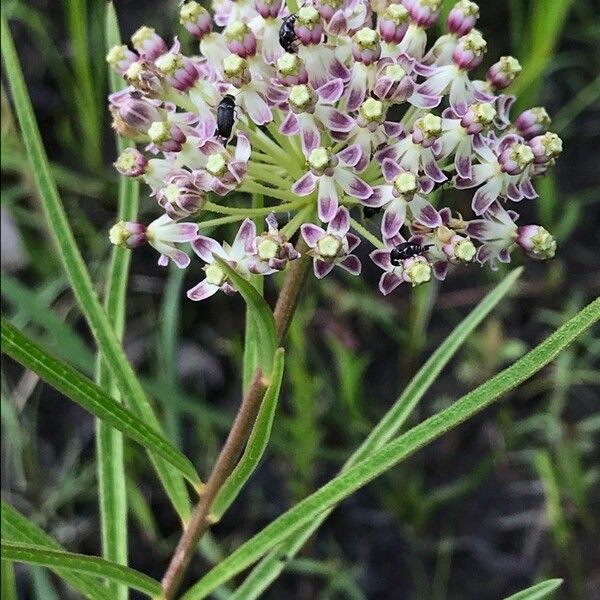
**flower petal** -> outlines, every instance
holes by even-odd
[[[322,279],[328,274],[329,274],[334,267],[335,266],[333,262],[326,262],[316,257],[313,262],[313,270],[315,275],[318,279]]]
[[[301,225],[301,233],[305,241],[310,248],[314,248],[319,240],[323,238],[327,234],[324,230],[316,225],[311,223],[308,223]]]
[[[318,214],[320,220],[327,223],[334,217],[338,208],[338,194],[334,179],[328,176],[321,176],[319,180],[318,195]]]
[[[334,216],[330,221],[328,225],[327,232],[335,234],[343,238],[348,232],[350,228],[350,215],[348,209],[344,207],[340,207],[337,211]]]
[[[219,288],[217,285],[211,284],[204,280],[186,292],[189,299],[195,301],[199,301],[207,298],[212,296],[217,292]]]
[[[344,84],[341,78],[335,78],[330,81],[319,87],[316,91],[322,101],[333,104],[340,98],[344,90]]]
[[[382,273],[379,283],[379,289],[383,295],[388,295],[400,285],[403,281],[399,276],[395,274],[390,272]]]
[[[191,244],[194,251],[205,263],[213,263],[213,254],[222,254],[223,250],[220,244],[213,239],[205,236],[198,236]]]
[[[360,260],[354,255],[348,255],[345,259],[338,263],[338,265],[353,275],[359,276],[361,272],[362,266]]]
[[[386,271],[392,269],[392,265],[390,261],[390,251],[385,249],[377,249],[368,254],[373,262],[382,269]]]
[[[291,189],[294,194],[301,196],[305,196],[309,194],[314,190],[317,180],[317,178],[309,171],[294,183]]]

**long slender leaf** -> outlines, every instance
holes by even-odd
[[[61,550],[46,549],[37,546],[12,543],[2,540],[1,547],[1,555],[3,560],[9,560],[32,564],[36,564],[55,569],[62,569],[80,572],[90,575],[122,583],[129,587],[143,592],[152,598],[161,595],[161,586],[159,582],[146,575],[128,567],[114,563],[98,557],[66,552]]]
[[[1,331],[2,351],[21,364],[38,374],[41,378],[98,418],[104,419],[114,427],[166,461],[193,484],[196,488],[201,485],[197,474],[191,462],[168,442],[165,438],[118,403],[90,380],[65,363],[53,357],[22,333],[6,320],[2,319]]]
[[[14,566],[12,561],[1,561],[0,570],[0,597],[3,600],[17,600],[16,589],[16,585],[14,571]]]
[[[543,342],[512,365],[444,410],[426,420],[339,475],[282,515],[235,551],[207,574],[184,595],[183,600],[197,600],[204,597],[217,587],[253,563],[290,534],[304,527],[319,515],[421,448],[479,412],[543,368],[580,335],[600,319],[600,297],[586,307]]]
[[[99,418],[96,422],[96,442],[99,500],[103,555],[108,560],[122,565],[127,565],[127,498],[124,459],[124,442],[122,433]],[[113,246],[106,279],[104,307],[118,337],[122,341],[125,325],[125,303],[131,253],[119,246]],[[120,177],[119,184],[118,204],[119,220],[128,221],[135,221],[138,212],[139,186],[138,182],[132,178]],[[96,368],[96,381],[109,395],[120,401],[119,390],[107,364],[99,353]],[[106,8],[105,33],[106,51],[120,42],[120,32],[114,5],[110,2]],[[114,583],[112,589],[116,600],[127,600],[127,587]],[[122,84],[114,76],[114,71],[109,69],[108,74],[111,91],[116,92]],[[118,148],[121,152],[125,145],[120,136],[116,136]]]
[[[513,286],[523,270],[517,268],[503,279],[451,333],[429,358],[412,379],[396,401],[361,445],[345,463],[344,470],[362,460],[380,448],[395,436],[426,392],[468,337],[509,291]],[[287,562],[279,560],[281,555],[293,557],[329,515],[332,510],[327,510],[320,515],[304,529],[290,536],[257,565],[241,586],[236,591],[232,600],[250,600],[258,597],[283,570]]]
[[[274,355],[277,345],[277,340],[273,315],[269,307],[264,299],[252,285],[227,264],[221,257],[215,256],[215,260],[219,266],[233,283],[244,299],[251,311],[252,316],[255,322],[256,330],[258,337],[257,352],[258,350],[259,363],[265,376],[270,377],[272,372]]]
[[[48,163],[8,24],[3,13],[0,18],[1,22],[2,54],[12,92],[15,109],[31,166],[31,172],[37,186],[47,221],[80,308],[86,319],[102,353],[113,374],[121,392],[138,416],[155,429],[160,430],[160,425],[130,364],[104,310],[101,306],[82,257],[79,251],[51,174]],[[189,498],[183,479],[159,458],[151,455],[151,459],[167,493],[183,521],[187,521],[190,514]]]
[[[284,348],[279,348],[275,354],[272,377],[271,382],[264,396],[255,422],[243,454],[235,468],[224,484],[215,500],[211,512],[215,519],[219,520],[235,499],[260,462],[268,443],[278,402],[284,369]]]
[[[506,598],[505,600],[541,600],[560,587],[563,581],[562,579],[549,579],[528,588]]]
[[[1,506],[1,514],[2,536],[11,542],[31,545],[56,550],[65,550],[57,542],[2,499]],[[95,600],[115,600],[107,590],[97,583],[96,579],[81,573],[56,568],[52,570],[61,578],[86,597]]]

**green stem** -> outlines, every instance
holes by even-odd
[[[377,248],[384,248],[385,246],[383,242],[379,239],[365,227],[356,221],[355,219],[351,218],[351,227],[372,244]]]

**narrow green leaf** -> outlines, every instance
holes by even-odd
[[[3,600],[17,600],[16,589],[16,585],[14,571],[14,566],[12,561],[1,561],[0,570],[0,598]]]
[[[232,503],[257,467],[267,447],[278,402],[284,370],[284,348],[279,348],[275,354],[271,382],[264,396],[255,422],[243,454],[235,468],[224,484],[216,498],[211,511],[212,515],[219,520]]]
[[[345,463],[344,470],[372,454],[395,436],[429,388],[469,336],[510,290],[522,272],[520,268],[507,275],[463,320],[434,352],[411,380],[400,396],[360,446]],[[304,529],[288,537],[279,547],[275,549],[256,566],[244,582],[235,592],[232,600],[250,600],[258,597],[283,570],[287,564],[279,559],[283,555],[293,557],[330,514],[331,509],[320,515]]]
[[[259,362],[264,375],[269,378],[272,372],[274,355],[277,345],[277,340],[275,328],[275,324],[272,312],[264,299],[250,283],[229,266],[227,262],[220,257],[215,255],[215,260],[240,293],[251,310],[251,314],[255,322],[257,335],[258,336],[257,347]]]
[[[124,459],[124,442],[122,433],[99,418],[96,422],[96,445],[99,500],[103,555],[105,559],[123,565],[127,565],[127,498]],[[104,305],[108,317],[118,338],[122,341],[125,325],[125,314],[126,294],[131,254],[127,249],[114,245],[106,277]],[[139,183],[135,179],[120,176],[119,181],[118,204],[119,221],[135,221],[137,217],[139,194]],[[121,402],[119,390],[106,362],[99,352],[96,368],[96,382],[111,396]],[[113,3],[108,3],[106,7],[105,26],[105,46],[106,51],[121,41],[119,27]],[[112,68],[107,68],[111,92],[116,92],[123,84]],[[125,586],[113,583],[111,587],[116,600],[127,600],[128,593]],[[116,135],[118,151],[122,151],[125,145],[121,137]]]
[[[11,542],[31,545],[56,550],[65,550],[56,541],[35,525],[2,499],[1,506],[1,516],[2,534],[4,538]],[[52,570],[66,582],[86,597],[95,600],[114,600],[111,594],[93,578],[83,574],[58,568]]]
[[[504,600],[540,600],[549,596],[554,591],[560,587],[563,582],[563,579],[549,579],[528,588],[506,598]]]
[[[14,104],[30,164],[30,171],[38,189],[47,222],[80,308],[86,319],[90,328],[123,396],[141,420],[160,431],[160,425],[112,327],[106,313],[101,306],[83,259],[79,251],[49,168],[48,162],[7,21],[3,13],[0,18],[1,22],[2,54],[12,92]],[[183,480],[159,458],[151,455],[151,459],[167,493],[183,521],[187,521],[190,515],[189,497]]]
[[[151,597],[158,597],[161,593],[161,586],[159,582],[144,574],[127,567],[106,560],[98,557],[66,552],[61,550],[46,549],[38,546],[13,543],[2,540],[1,547],[1,553],[2,559],[40,565],[53,569],[62,569],[74,571],[122,583],[129,587],[140,591]]]
[[[197,600],[203,598],[217,587],[242,571],[292,533],[304,527],[319,515],[421,448],[482,410],[544,367],[580,335],[600,319],[600,297],[586,307],[543,342],[515,363],[444,410],[426,420],[375,452],[364,460],[346,470],[282,515],[240,547],[208,573],[184,595],[183,600]]]
[[[53,357],[4,319],[2,319],[1,329],[2,351],[22,365],[38,374],[41,378],[88,411],[101,419],[105,420],[120,431],[133,439],[152,452],[160,456],[197,487],[201,484],[192,463],[156,431],[140,420],[127,409],[118,403],[90,380],[65,363]]]

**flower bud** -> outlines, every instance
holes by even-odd
[[[166,80],[170,86],[181,92],[185,92],[195,85],[199,78],[199,72],[192,60],[178,53],[168,52],[156,59],[155,64],[161,74]]]
[[[200,211],[206,202],[206,197],[205,192],[196,185],[192,174],[183,170],[181,170],[168,176],[165,182],[167,185],[160,190],[156,196],[159,205],[164,208],[167,214],[173,219],[179,219]]]
[[[368,66],[369,65],[378,60],[381,54],[381,47],[379,39],[379,35],[375,30],[365,27],[354,34],[352,38],[352,53],[355,60]]]
[[[467,238],[457,235],[453,235],[449,241],[443,246],[442,250],[451,261],[458,261],[466,263],[471,262],[475,257],[477,251],[475,246],[468,236]]]
[[[153,143],[163,152],[177,152],[181,151],[182,147],[186,140],[186,137],[179,127],[166,121],[155,121],[149,128],[147,133]]]
[[[109,236],[110,242],[114,245],[132,249],[140,247],[145,244],[147,240],[146,233],[146,228],[142,223],[120,221],[112,226],[109,232]]]
[[[114,165],[118,172],[123,175],[129,177],[137,177],[143,175],[145,172],[148,164],[148,160],[140,151],[135,148],[126,148],[117,159]]]
[[[312,6],[303,6],[297,13],[295,28],[296,35],[303,45],[319,44],[322,40],[323,32],[322,18],[318,11]]]
[[[442,119],[438,116],[432,113],[428,113],[414,122],[412,138],[414,143],[423,145],[425,148],[430,146],[442,135]]]
[[[407,9],[401,4],[390,4],[385,10],[378,21],[378,29],[382,39],[387,43],[396,44],[400,43],[404,37],[409,27],[409,14]]]
[[[224,73],[226,77],[234,86],[239,87],[250,82],[251,76],[247,60],[235,54],[231,54],[223,60],[222,64]]]
[[[527,226],[522,226],[517,229],[517,243],[526,253],[530,257],[535,259],[544,260],[554,258],[557,245],[555,240],[551,234],[544,228],[538,225],[529,225]]]
[[[547,163],[561,154],[563,148],[561,138],[556,134],[552,132],[548,132],[544,134],[536,137],[529,141],[529,145],[533,152],[534,156],[534,162],[537,164],[543,164]]]
[[[326,22],[329,22],[337,10],[342,6],[343,2],[342,0],[315,0],[314,4],[320,14]]]
[[[264,19],[273,18],[271,19],[277,18],[281,9],[283,3],[282,0],[255,0],[254,4],[257,11]]]
[[[293,85],[304,84],[308,82],[308,74],[306,69],[302,60],[297,54],[285,53],[280,57],[278,58],[276,64],[278,72],[278,80],[284,85],[288,86]]]
[[[550,127],[551,120],[546,110],[542,107],[534,107],[525,111],[518,116],[514,124],[519,134],[521,134],[525,139],[529,139],[542,134]]]
[[[185,27],[187,31],[197,39],[201,39],[212,30],[212,19],[209,12],[197,2],[191,0],[182,6],[180,12],[180,23]]]
[[[254,34],[247,24],[240,21],[235,21],[225,30],[224,34],[228,49],[233,53],[243,58],[254,56],[256,53],[257,42]]]
[[[464,116],[461,117],[461,124],[467,131],[471,135],[479,133],[492,124],[497,115],[497,111],[491,103],[485,103],[477,102],[470,105]]]
[[[106,56],[106,61],[115,71],[121,75],[124,75],[127,70],[132,64],[138,60],[138,55],[133,52],[125,45],[114,45],[109,51]]]
[[[442,0],[404,0],[404,4],[408,10],[412,21],[418,26],[423,28],[427,28],[434,24],[439,16],[439,12]]]
[[[125,137],[135,137],[141,134],[146,134],[152,123],[162,119],[161,111],[155,106],[143,98],[129,94],[123,97],[118,97],[111,96],[110,110],[113,117],[113,128]]]
[[[448,16],[447,23],[449,32],[457,36],[463,36],[470,32],[474,27],[479,17],[479,6],[469,0],[461,0],[454,5]]]
[[[153,28],[145,26],[141,26],[131,37],[132,44],[136,51],[147,61],[153,61],[167,51],[167,46],[164,40],[157,34]]]
[[[511,56],[502,56],[496,63],[489,68],[486,77],[493,89],[500,90],[507,88],[515,79],[521,71],[522,67],[517,59]]]
[[[159,98],[163,95],[165,90],[164,85],[164,79],[154,64],[141,60],[131,64],[123,76],[127,82],[129,84],[142,94],[150,98]]]
[[[504,172],[510,175],[517,175],[523,172],[534,160],[534,153],[528,145],[520,143],[515,143],[503,151],[499,158],[499,162]]]
[[[480,32],[476,29],[472,29],[470,33],[460,38],[453,53],[453,61],[461,70],[471,70],[478,66],[482,61],[487,48],[487,44]]]

